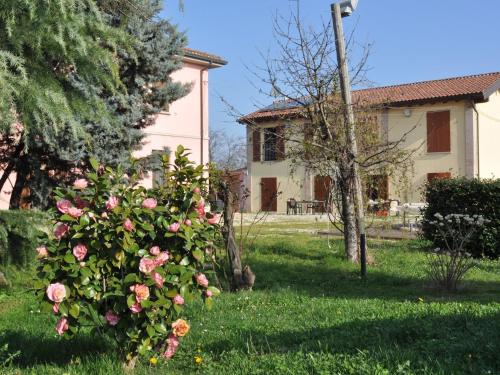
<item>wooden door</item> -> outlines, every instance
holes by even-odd
[[[277,212],[277,178],[273,177],[274,178],[261,178],[261,210],[267,212]]]
[[[314,199],[320,201],[324,202],[321,207],[318,207],[315,211],[325,212],[328,206],[329,202],[329,196],[331,188],[332,180],[330,176],[315,176],[314,183]]]

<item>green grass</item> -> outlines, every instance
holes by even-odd
[[[428,287],[425,281],[424,265],[425,259],[416,242],[369,242],[376,263],[368,268],[369,278],[363,282],[358,276],[358,267],[342,261],[342,244],[340,240],[331,241],[329,249],[326,239],[299,233],[274,234],[259,237],[245,254],[245,262],[251,265],[257,276],[254,292],[225,293],[218,298],[211,311],[203,310],[200,305],[193,305],[185,312],[193,327],[173,360],[154,369],[144,363],[138,365],[135,374],[167,373],[172,374],[485,374],[500,374],[500,263],[490,261],[482,263],[470,273],[462,290],[452,295],[439,293]],[[53,330],[54,318],[37,312],[38,308],[34,299],[18,281],[16,287],[7,294],[0,294],[0,366],[10,354],[19,353],[8,367],[0,368],[0,374],[122,374],[121,363],[113,345],[98,337],[82,336],[72,341],[57,338]],[[204,358],[201,366],[194,363],[195,355]],[[22,279],[22,275],[16,274],[16,280]],[[8,342],[8,350],[1,349]]]

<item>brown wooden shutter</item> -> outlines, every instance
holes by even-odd
[[[434,180],[437,179],[447,179],[451,178],[451,173],[449,172],[441,172],[439,173],[428,173],[427,175],[427,179],[429,183]]]
[[[273,177],[271,178],[261,178],[261,210],[265,212],[270,212],[268,211],[277,212],[277,178]]]
[[[285,158],[285,139],[284,141],[285,131],[284,126],[280,126],[276,128],[276,160],[284,160]]]
[[[450,111],[442,111],[438,112],[427,112],[427,152],[450,152]]]
[[[252,133],[253,151],[253,161],[261,161],[261,150],[260,129],[254,129]]]

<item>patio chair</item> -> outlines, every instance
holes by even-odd
[[[288,213],[293,212],[293,214],[297,214],[298,213],[302,214],[302,205],[297,202],[294,198],[291,198],[287,200],[287,214],[290,214]]]

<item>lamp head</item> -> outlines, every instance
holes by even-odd
[[[344,0],[339,3],[341,10],[341,16],[343,17],[347,17],[351,15],[355,10],[357,8],[358,0]]]

